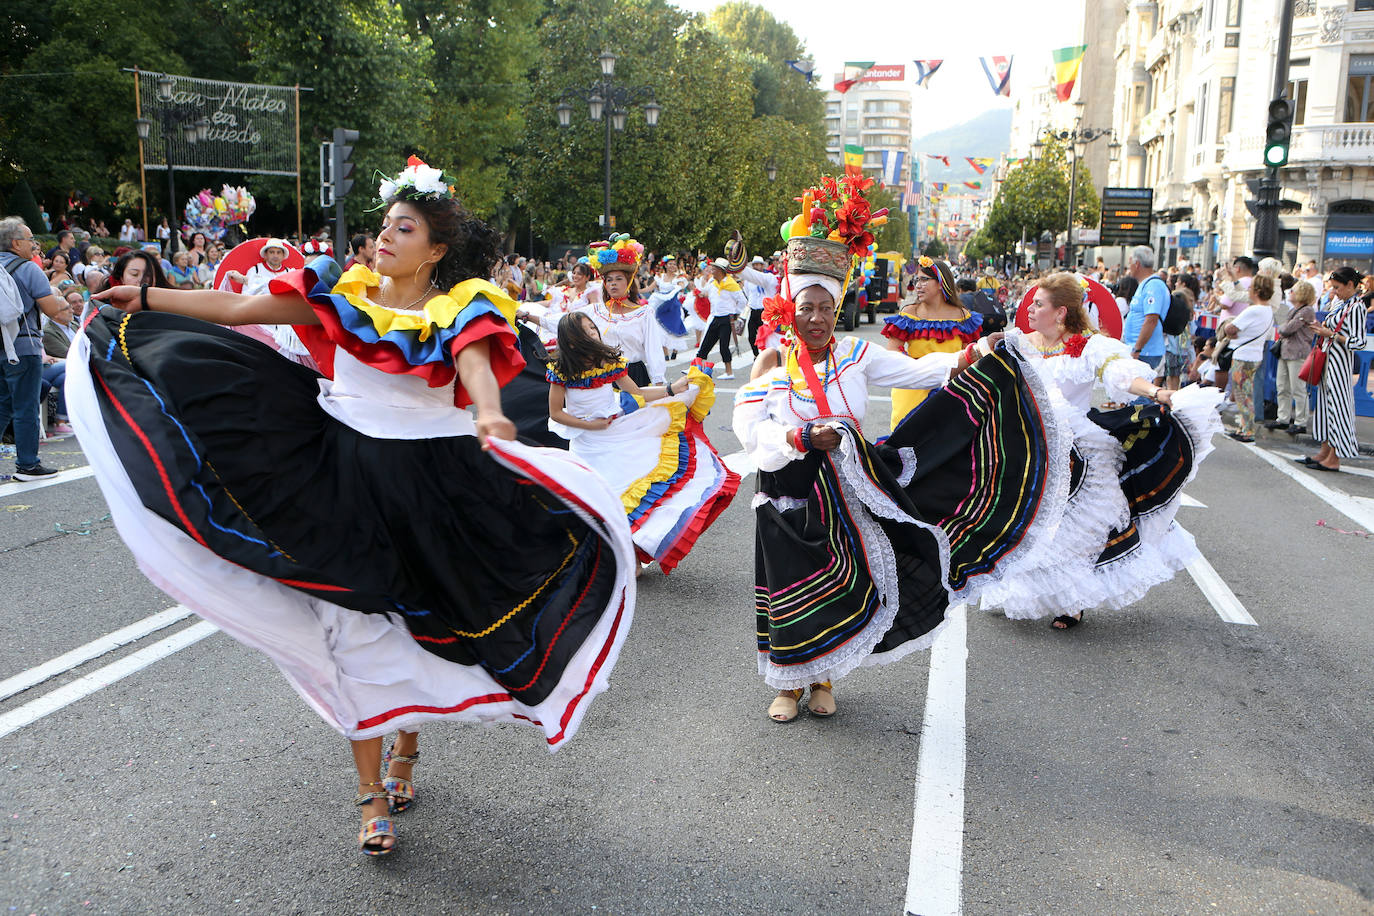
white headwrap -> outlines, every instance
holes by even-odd
[[[829,292],[837,308],[841,301],[842,281],[836,278],[816,273],[789,273],[788,278],[791,296],[794,301],[801,291],[811,286],[819,286]]]

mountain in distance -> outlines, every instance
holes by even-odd
[[[920,158],[928,181],[957,183],[969,180],[988,180],[991,171],[980,177],[963,157],[996,158],[1008,150],[1012,112],[1009,107],[988,110],[966,122],[918,137],[914,140],[912,148]],[[951,166],[948,170],[940,161],[927,158],[927,154],[949,155]]]

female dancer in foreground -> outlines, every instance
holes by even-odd
[[[274,281],[268,294],[254,296],[117,287],[100,297],[128,313],[104,308],[78,340],[69,382],[75,425],[121,534],[149,580],[239,640],[269,655],[307,704],[352,743],[365,822],[358,844],[370,856],[394,849],[393,813],[410,807],[418,725],[441,718],[472,722],[526,722],[541,729],[551,750],[570,739],[593,697],[604,690],[630,622],[634,598],[632,542],[619,500],[596,475],[560,451],[521,446],[499,405],[499,387],[523,365],[510,324],[516,305],[484,279],[498,252],[498,236],[463,210],[439,172],[412,158],[410,166],[380,189],[387,208],[378,237],[377,272],[357,264],[340,278],[327,258]],[[216,324],[290,323],[310,349],[326,378]],[[382,736],[400,729],[390,774],[381,782]]]
[[[1012,566],[1005,578],[980,591],[984,608],[1001,608],[1009,618],[1031,618],[1055,615],[1053,626],[1062,630],[1078,625],[1084,610],[1104,605],[1120,609],[1141,599],[1151,586],[1167,580],[1199,556],[1191,536],[1173,522],[1184,485],[1195,476],[1198,464],[1212,451],[1211,436],[1220,430],[1218,390],[1194,386],[1174,391],[1154,385],[1155,369],[1130,357],[1129,345],[1091,330],[1084,304],[1085,289],[1076,275],[1062,271],[1040,281],[1029,310],[1030,334],[1012,333],[1008,341],[1035,362],[1048,383],[1068,401],[1074,440],[1073,477],[1063,520],[1053,539]],[[1141,397],[1152,403],[1104,411],[1090,408],[1093,389],[1101,388],[1109,400],[1126,403]]]
[[[967,345],[961,353],[934,353],[917,360],[850,337],[834,339],[836,310],[855,249],[867,249],[863,220],[848,220],[849,241],[820,238],[829,226],[793,232],[787,244],[787,271],[781,297],[769,301],[763,321],[780,326],[793,344],[760,354],[752,379],[736,396],[733,427],[760,472],[756,508],[756,611],[759,672],[778,693],[767,713],[776,723],[793,721],[804,688],[811,687],[810,712],[823,718],[836,712],[832,683],[858,666],[892,661],[932,643],[951,602],[1053,531],[1056,494],[1067,485],[1068,442],[1059,436],[1036,380],[1004,347],[987,356],[990,339]],[[878,447],[865,440],[863,427],[869,385],[937,389]],[[846,179],[848,195],[827,195],[844,215],[869,210],[850,201],[861,196],[861,179]]]

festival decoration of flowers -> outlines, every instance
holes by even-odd
[[[798,200],[801,206],[799,215],[781,225],[780,233],[784,241],[800,234],[844,243],[855,257],[865,257],[874,241],[871,230],[887,223],[887,208],[874,211],[864,194],[876,182],[851,169],[840,177],[822,176],[818,185],[807,189]]]
[[[594,270],[601,272],[609,268],[618,268],[633,273],[637,270],[644,253],[644,246],[635,240],[627,233],[612,234],[608,241],[591,243],[588,248],[587,261]]]
[[[235,188],[225,184],[218,195],[213,195],[208,188],[188,199],[184,208],[184,219],[181,232],[188,239],[198,231],[215,240],[221,239],[230,226],[245,223],[255,211],[256,203],[252,194],[244,187]]]
[[[406,168],[392,178],[383,178],[379,185],[378,196],[383,201],[390,199],[394,196],[403,199],[452,199],[454,195],[453,179],[445,174],[439,169],[430,166],[417,156],[412,155],[408,158]]]

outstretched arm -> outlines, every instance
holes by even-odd
[[[489,341],[484,337],[471,343],[458,352],[456,363],[459,377],[472,402],[476,415],[477,435],[484,451],[489,448],[487,440],[491,437],[513,441],[516,437],[516,427],[504,414],[501,407],[499,386],[490,365]]]
[[[179,290],[121,285],[109,288],[93,297],[97,301],[108,303],[128,312],[135,312],[143,309],[184,315],[227,326],[254,324],[280,324],[311,325],[320,323],[309,303],[296,294],[266,294],[247,296],[225,291],[211,290]]]

